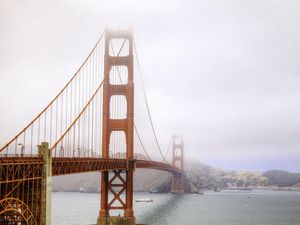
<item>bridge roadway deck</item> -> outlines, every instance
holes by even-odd
[[[125,170],[128,164],[128,160],[124,159],[113,159],[91,158],[80,158],[54,157],[52,160],[52,175],[54,176],[79,173],[100,171],[119,170]],[[42,164],[42,158],[38,157],[0,157],[0,166],[2,171],[5,171],[5,167],[13,167],[18,168],[22,170],[22,167],[28,167]],[[140,160],[134,160],[136,168],[142,168],[162,170],[170,172],[174,174],[180,174],[184,172],[169,164],[161,162],[154,161]]]

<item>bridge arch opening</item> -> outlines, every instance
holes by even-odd
[[[110,70],[109,77],[109,83],[112,85],[124,85],[128,83],[128,67],[126,66],[119,65],[115,66],[112,66]]]
[[[181,137],[179,136],[175,136],[173,137],[174,141],[173,139],[175,145],[182,145],[183,143],[183,141]]]
[[[129,41],[128,39],[120,38],[111,38],[109,42],[109,55],[112,56],[117,56],[118,54],[118,57],[127,56],[128,56],[130,51],[130,46]]]
[[[181,170],[182,165],[181,161],[177,160],[175,162],[175,167],[180,168]]]
[[[124,131],[113,131],[110,136],[109,150],[109,154],[110,158],[126,158],[126,136]]]
[[[126,119],[127,117],[127,101],[125,96],[123,95],[115,95],[111,97],[110,102],[110,119]]]
[[[175,152],[173,153],[175,153],[175,157],[182,157],[182,149],[180,148],[175,148]]]

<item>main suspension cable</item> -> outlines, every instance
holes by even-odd
[[[147,110],[148,115],[150,122],[152,130],[157,146],[160,153],[160,154],[165,162],[168,163],[163,154],[160,146],[158,140],[154,127],[153,122],[151,115],[149,106],[147,98],[143,81],[142,76],[141,67],[140,65],[138,56],[136,46],[134,41],[133,40],[134,49],[136,57],[136,60],[138,67],[140,78],[140,82],[142,87],[143,93],[144,98]]]

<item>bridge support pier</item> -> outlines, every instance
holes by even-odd
[[[41,198],[41,210],[40,217],[41,215],[40,221],[40,225],[51,225],[51,207],[52,187],[52,154],[50,150],[49,149],[49,144],[45,142],[42,142],[38,147],[38,153],[43,159],[42,183]]]
[[[177,174],[175,175],[174,173],[172,180],[172,187],[171,192],[175,194],[184,194],[184,179],[182,174]]]
[[[98,218],[97,225],[136,225],[135,219],[134,217],[130,218],[123,217],[111,216],[113,217],[102,218]]]

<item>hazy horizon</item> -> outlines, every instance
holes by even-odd
[[[213,1],[182,0],[178,1],[146,1],[130,0],[109,2],[92,0],[40,1],[34,0],[18,1],[0,0],[0,99],[1,103],[0,118],[0,145],[11,138],[38,114],[64,85],[78,68],[106,27],[114,29],[132,28],[143,73],[143,77],[153,120],[161,146],[165,153],[172,133],[183,135],[187,159],[194,159],[209,165],[223,169],[265,171],[272,169],[281,169],[300,173],[300,31],[299,27],[300,15],[300,2],[295,0],[281,1],[277,0]],[[144,133],[143,139],[150,145],[154,143],[152,134]],[[137,105],[137,115],[143,111],[142,106]],[[142,127],[143,121],[138,119]]]

